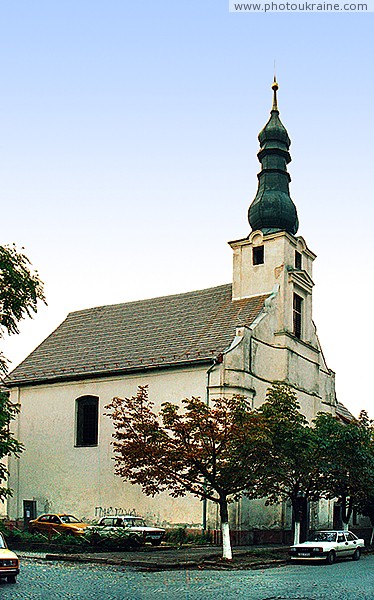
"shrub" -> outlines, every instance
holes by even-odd
[[[201,545],[208,544],[212,543],[212,536],[210,531],[196,530],[190,530],[185,527],[180,527],[167,530],[165,540],[168,543],[173,545],[192,544]]]

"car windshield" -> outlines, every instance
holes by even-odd
[[[337,533],[335,532],[317,532],[315,533],[309,537],[308,541],[317,542],[335,542],[337,537]]]
[[[60,520],[61,518],[62,523],[79,523],[82,521],[80,521],[75,517],[72,515],[60,515]]]
[[[6,547],[5,542],[1,534],[0,535],[0,549],[5,549]]]

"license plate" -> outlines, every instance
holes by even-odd
[[[299,551],[298,556],[305,557],[310,557],[310,553],[300,552]]]

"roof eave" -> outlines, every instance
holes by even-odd
[[[32,379],[27,378],[21,379],[21,378],[10,381],[3,381],[4,385],[10,389],[18,387],[32,387],[49,384],[53,384],[63,382],[72,382],[90,379],[101,379],[111,377],[117,377],[130,374],[151,371],[176,369],[214,363],[217,359],[216,354],[211,357],[206,357],[197,359],[143,366],[132,367],[128,367],[120,369],[112,369],[99,372],[92,372],[86,371],[78,373],[74,373],[45,376],[44,378]]]

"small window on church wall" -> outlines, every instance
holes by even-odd
[[[302,268],[302,256],[300,252],[296,251],[295,252],[295,268],[301,270]]]
[[[293,332],[295,336],[300,339],[302,331],[302,307],[303,299],[298,295],[294,292],[293,299]]]
[[[253,247],[252,252],[253,265],[257,265],[265,263],[264,262],[264,246],[255,246],[257,247]]]
[[[94,446],[98,444],[98,398],[93,396],[82,396],[76,400],[76,446]]]

